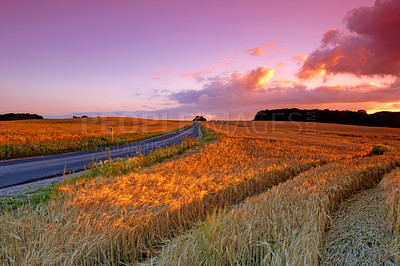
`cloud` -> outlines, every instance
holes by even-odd
[[[200,104],[199,100],[200,98],[207,99],[207,104],[214,104],[218,105],[218,103],[229,102],[238,100],[243,93],[255,90],[267,84],[272,78],[276,70],[273,68],[260,67],[249,71],[243,75],[237,72],[235,72],[227,79],[218,76],[207,80],[211,81],[201,90],[188,90],[171,94],[169,99],[176,101],[181,104]]]
[[[288,104],[306,104],[311,106],[316,104],[359,103],[371,102],[382,103],[386,103],[400,100],[400,94],[399,87],[395,86],[383,87],[379,87],[368,84],[358,84],[360,85],[348,86],[321,86],[314,89],[308,89],[304,86],[296,86],[285,88],[271,88],[270,91],[275,103]]]
[[[259,47],[252,49],[248,50],[249,53],[254,56],[260,57],[264,55],[265,55],[265,50],[263,46],[259,46]]]
[[[169,75],[175,72],[173,71],[175,70],[165,70],[167,71],[163,71],[155,72],[152,77],[153,80],[161,81],[167,83],[168,83],[168,81],[164,79],[163,79],[159,76],[164,75]]]
[[[292,61],[300,62],[304,62],[308,59],[308,55],[299,55],[294,57],[293,56]]]
[[[217,68],[213,66],[211,67],[210,67],[206,69],[201,70],[197,72],[187,72],[181,75],[181,77],[185,78],[192,77],[199,77],[201,74],[206,73],[210,73]]]
[[[234,63],[229,61],[219,61],[216,67],[221,68],[225,67],[226,66],[234,65]]]
[[[273,68],[259,67],[256,69],[248,71],[245,75],[241,76],[236,74],[237,75],[236,77],[239,81],[243,88],[250,90],[256,89],[268,83],[273,77],[276,71],[277,70]],[[233,78],[235,75],[234,73]]]
[[[218,68],[224,68],[222,67],[233,65],[234,63],[227,61],[219,61],[217,65],[209,67],[209,68],[197,71],[198,72],[187,72],[181,75],[181,77],[186,78],[190,77],[195,78],[197,78],[203,80],[203,79],[201,76],[202,74],[214,72],[213,71]]]
[[[336,28],[330,30],[323,35],[323,37],[322,41],[321,41],[324,46],[332,45],[333,44],[337,44],[339,41],[340,33],[339,35],[339,30]]]
[[[314,88],[309,88],[304,85],[286,80],[278,80],[274,77],[276,68],[259,67],[242,74],[235,72],[228,76],[215,76],[207,78],[205,83],[200,90],[185,90],[180,92],[162,91],[169,101],[162,104],[164,108],[160,106],[158,110],[153,110],[148,106],[141,106],[146,109],[133,112],[126,112],[116,113],[117,116],[130,116],[160,119],[193,119],[194,115],[204,115],[208,118],[227,119],[252,119],[258,110],[289,107],[306,108],[315,108],[346,109],[355,110],[362,109],[369,110],[398,109],[400,100],[400,79],[390,84],[378,85],[370,83],[345,86],[341,85],[335,86],[321,86]],[[153,93],[161,93],[159,90]]]
[[[156,108],[151,106],[145,105],[140,106],[145,109],[151,110],[155,110]]]
[[[400,77],[400,51],[399,47],[400,41],[400,1],[396,0],[376,0],[372,7],[363,7],[355,9],[349,12],[345,18],[347,33],[342,33],[337,29],[333,29],[324,34],[321,42],[321,46],[310,55],[301,68],[298,74],[299,79],[310,79],[318,76],[330,74],[353,74],[359,76],[384,76],[388,75]]]
[[[261,57],[261,56],[265,55],[265,48],[271,48],[275,47],[277,43],[276,42],[272,42],[265,46],[266,47],[262,46],[256,47],[257,48],[247,50],[247,52],[253,56]],[[289,53],[289,51],[285,51],[285,53]],[[280,49],[279,47],[278,49]]]
[[[237,117],[242,113],[250,120],[258,110],[269,108],[296,107],[307,108],[336,108],[340,105],[342,108],[357,109],[367,109],[377,105],[385,103],[392,103],[400,101],[400,82],[395,82],[386,86],[370,84],[361,84],[349,86],[321,86],[312,89],[300,84],[286,81],[272,80],[276,69],[263,67],[259,67],[242,74],[235,72],[228,77],[222,77],[218,76],[208,79],[209,82],[205,84],[201,90],[188,90],[170,94],[169,99],[182,106],[158,111],[163,112],[167,112],[171,116],[177,116],[178,112],[194,113],[207,113],[217,117],[222,117],[226,114],[230,114],[232,118]]]
[[[157,72],[153,74],[152,79],[154,80],[163,81],[160,77],[160,75],[163,73],[161,72]]]

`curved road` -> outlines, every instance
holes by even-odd
[[[200,139],[202,136],[199,123],[187,128],[150,139],[125,145],[110,147],[109,151],[106,149],[100,149],[88,151],[67,153],[58,155],[3,161],[0,161],[0,188],[4,188],[39,180],[63,175],[64,171],[67,173],[74,171],[76,172],[84,170],[93,160],[106,160],[110,157],[112,158],[134,156],[137,152],[148,153],[160,147],[169,146],[175,144],[180,144],[187,137]]]

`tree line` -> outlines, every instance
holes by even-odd
[[[366,126],[387,127],[391,127],[400,128],[400,112],[393,112],[385,111],[368,114],[365,110],[351,111],[346,110],[344,111],[324,109],[326,110],[312,109],[301,109],[293,108],[289,109],[285,109],[261,110],[255,115],[254,120],[257,121],[291,121],[310,122],[331,123]]]
[[[20,120],[33,119],[43,119],[43,117],[39,115],[35,114],[25,113],[8,113],[6,114],[0,114],[0,121]]]

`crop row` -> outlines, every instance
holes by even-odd
[[[181,236],[164,247],[159,260],[164,265],[317,265],[321,256],[321,248],[323,244],[324,233],[330,221],[328,217],[343,199],[360,190],[372,187],[387,173],[400,166],[400,160],[394,156],[374,156],[376,157],[350,159],[338,161],[308,170],[295,178],[270,189],[265,193],[249,199],[226,212],[212,213],[200,226]],[[395,219],[398,219],[398,203],[393,205],[396,211]],[[398,200],[399,194],[395,193],[394,201]]]

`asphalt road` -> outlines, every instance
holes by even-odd
[[[8,187],[22,184],[43,179],[59,176],[73,171],[78,172],[88,168],[89,163],[95,160],[106,160],[110,157],[113,158],[133,156],[138,152],[146,154],[160,147],[169,146],[175,144],[180,144],[187,137],[200,139],[202,136],[199,123],[190,127],[174,132],[150,139],[120,146],[110,147],[109,151],[106,149],[101,149],[88,151],[67,153],[58,155],[3,161],[0,161],[0,188]]]

